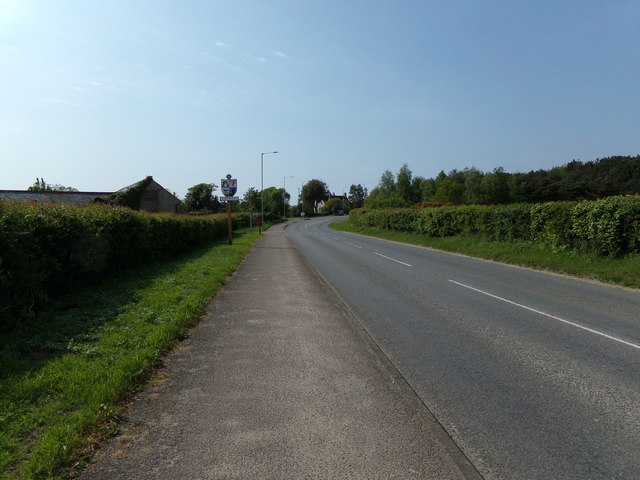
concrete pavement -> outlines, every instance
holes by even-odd
[[[204,318],[193,330],[190,337],[168,357],[156,380],[133,403],[118,435],[100,450],[80,477],[85,480],[114,479],[375,479],[410,478],[443,479],[480,479],[479,475],[329,287],[314,272],[293,245],[281,224],[268,230],[210,306]]]

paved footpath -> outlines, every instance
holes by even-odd
[[[356,479],[477,479],[481,478],[327,285],[314,273],[287,236],[283,226],[269,228],[208,309],[204,318],[191,332],[191,336],[169,355],[156,380],[132,402],[127,419],[120,425],[120,432],[99,451],[80,478],[84,480],[110,479]]]

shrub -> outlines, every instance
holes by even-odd
[[[571,227],[571,209],[575,206],[575,202],[547,202],[545,203],[532,205],[530,211],[530,229],[533,240],[548,246],[555,250],[571,248],[575,247],[575,241]]]
[[[593,202],[585,201],[577,203],[571,211],[571,227],[578,244],[582,250],[592,251],[603,256],[619,256],[629,253],[640,253],[640,196],[616,196]]]
[[[640,195],[610,197],[602,200],[575,202],[550,202],[538,204],[515,204],[496,206],[442,206],[430,205],[426,208],[398,209],[358,209],[350,211],[350,219],[355,225],[363,227],[377,227],[392,230],[404,230],[439,237],[458,235],[482,235],[494,240],[530,240],[549,247],[553,250],[575,249],[595,253],[602,256],[620,256],[630,253],[640,253]]]
[[[49,205],[7,202],[0,202],[0,320],[15,319],[22,312],[30,312],[47,298],[133,265],[163,259],[225,237],[227,230],[227,217],[223,214],[197,218],[184,215],[142,213],[125,208],[100,205],[81,207],[57,204]],[[243,214],[234,214],[234,225],[245,220]]]

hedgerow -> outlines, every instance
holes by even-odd
[[[481,235],[494,240],[525,240],[541,244],[553,250],[571,249],[600,255],[617,257],[632,253],[640,253],[640,195],[627,196],[617,196],[595,201],[565,202],[550,202],[535,204],[515,204],[499,206],[440,206],[418,209],[383,209],[379,210],[359,209],[350,211],[350,219],[353,224],[362,227],[376,227],[400,231],[409,231],[436,237],[463,235]]]
[[[47,298],[131,266],[169,257],[225,237],[227,233],[227,219],[225,214],[202,217],[168,214],[153,214],[133,211],[127,208],[99,205],[80,207],[59,204],[47,205],[0,201],[0,320],[13,321],[23,313],[32,312]],[[243,214],[234,214],[235,226],[246,220]]]

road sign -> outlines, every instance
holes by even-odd
[[[240,200],[238,196],[222,196],[218,199],[222,202],[239,201]]]
[[[230,173],[227,177],[221,180],[221,189],[226,197],[233,197],[237,190],[237,179],[232,179]]]

